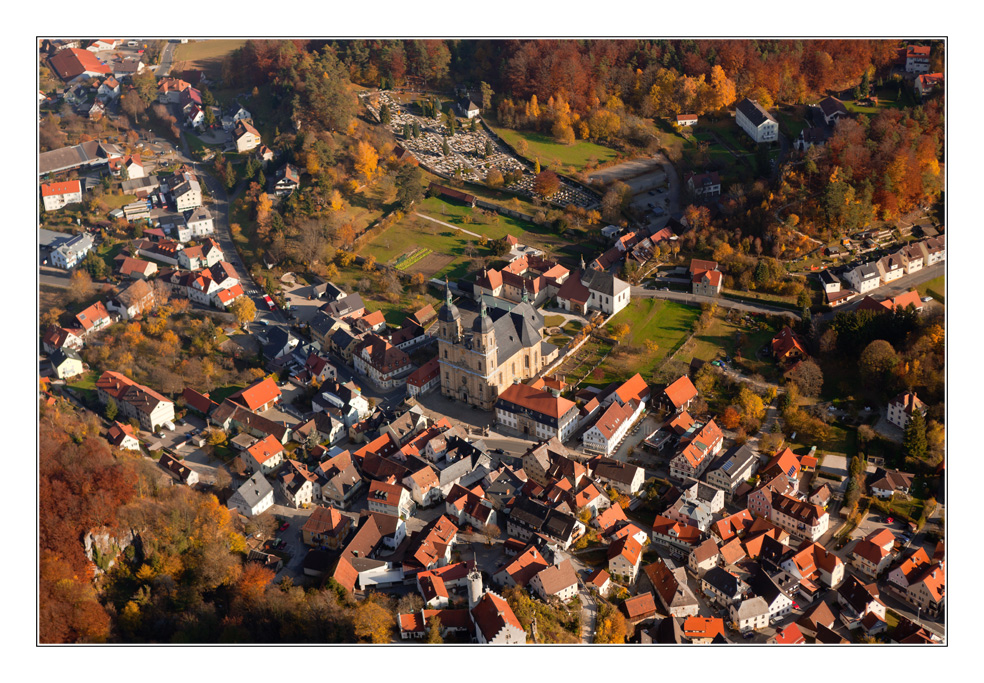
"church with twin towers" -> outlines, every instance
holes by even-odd
[[[508,310],[487,307],[483,296],[480,302],[478,315],[466,311],[465,317],[453,301],[450,288],[446,282],[446,300],[438,315],[438,342],[441,390],[445,396],[491,412],[500,394],[514,382],[524,382],[536,376],[558,357],[559,348],[544,339],[544,318],[529,302],[524,294],[523,301]]]

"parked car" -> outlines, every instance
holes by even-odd
[[[276,310],[276,306],[272,298],[268,295],[264,295],[263,299],[271,311]]]

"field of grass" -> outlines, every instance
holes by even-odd
[[[930,296],[945,305],[945,274],[924,283],[916,288],[921,297]]]
[[[210,40],[192,41],[176,46],[174,53],[174,63],[171,71],[180,71],[190,69],[199,69],[206,72],[213,81],[221,77],[221,67],[223,59],[230,53],[244,44],[246,40],[232,39],[214,39]]]
[[[588,385],[604,386],[614,381],[622,381],[638,373],[648,380],[664,359],[676,350],[678,346],[691,332],[694,320],[699,316],[699,309],[675,302],[652,299],[636,299],[625,309],[619,313],[607,327],[609,334],[618,324],[627,323],[632,330],[616,351],[599,367],[601,377],[592,376],[584,383]],[[647,340],[653,340],[659,345],[655,352],[649,352],[645,345]]]
[[[554,170],[563,170],[568,167],[574,170],[581,170],[591,162],[604,163],[614,159],[617,155],[616,150],[585,140],[580,140],[571,145],[566,145],[555,142],[550,136],[540,133],[525,131],[519,131],[503,128],[494,128],[495,132],[513,148],[520,139],[525,139],[529,147],[526,157],[532,160],[539,159],[542,168],[550,167]]]
[[[231,386],[222,387],[215,389],[209,394],[209,398],[217,403],[221,404],[225,399],[246,387],[243,385],[229,385]]]
[[[554,327],[563,325],[565,318],[561,315],[548,315],[544,317],[544,323],[546,327]]]
[[[403,254],[415,248],[430,249],[433,253],[449,255],[453,260],[436,272],[434,276],[462,277],[474,266],[474,257],[491,257],[491,250],[480,246],[480,238],[425,219],[411,213],[376,237],[359,251],[360,255],[374,255],[379,263],[390,263]],[[497,214],[486,223],[466,222],[473,216],[478,220],[486,220],[469,207],[447,202],[435,196],[424,200],[416,208],[419,213],[479,235],[484,235],[490,240],[498,240],[510,233],[524,243],[537,243],[536,237],[539,227],[529,223]],[[467,253],[469,247],[475,250],[474,256]]]
[[[817,447],[816,456],[831,454],[844,456],[851,459],[856,453],[856,429],[852,427],[847,427],[837,423],[831,423],[829,427],[829,435],[827,440],[814,442],[807,440],[804,436],[794,441],[787,440],[787,445],[798,453],[805,453],[813,446]]]

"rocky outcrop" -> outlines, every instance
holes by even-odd
[[[124,552],[129,546],[134,545],[139,549],[140,538],[138,533],[132,529],[121,532],[112,530],[106,527],[90,530],[83,538],[85,553],[96,567],[96,575],[109,570],[115,563],[120,554]]]

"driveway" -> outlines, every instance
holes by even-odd
[[[285,574],[290,576],[295,582],[304,576],[302,567],[303,561],[308,549],[303,543],[301,529],[313,510],[313,507],[307,510],[297,509],[286,505],[281,493],[278,489],[275,493],[278,502],[265,513],[286,518],[290,526],[282,532],[277,532],[275,537],[283,539],[286,545],[283,550],[292,556],[285,563],[284,569],[276,575],[278,582]]]

